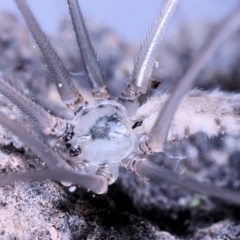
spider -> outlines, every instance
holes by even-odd
[[[210,40],[205,45],[199,55],[179,82],[172,95],[164,94],[151,97],[145,101],[141,101],[150,86],[156,87],[159,82],[150,82],[152,72],[156,64],[156,57],[166,30],[179,2],[178,0],[166,0],[139,52],[130,82],[117,98],[112,97],[104,80],[101,67],[91,43],[79,5],[77,0],[68,0],[68,4],[79,52],[83,65],[83,79],[91,86],[91,96],[82,94],[76,85],[74,77],[67,69],[41,29],[28,6],[25,0],[15,0],[40,50],[48,77],[55,86],[63,103],[73,112],[72,119],[67,119],[53,115],[10,85],[4,76],[0,76],[0,92],[8,98],[26,115],[38,134],[44,134],[47,140],[43,141],[24,129],[17,123],[0,114],[0,123],[21,139],[28,146],[47,164],[47,169],[29,172],[17,173],[10,173],[0,176],[1,186],[15,181],[44,180],[49,179],[62,182],[63,184],[80,186],[99,194],[105,193],[110,185],[117,180],[119,173],[119,168],[123,167],[137,174],[150,179],[159,181],[166,180],[195,192],[199,192],[214,197],[237,204],[240,203],[240,194],[226,189],[221,189],[201,183],[193,179],[187,178],[163,168],[147,159],[148,154],[163,152],[166,141],[179,140],[197,132],[202,131],[209,135],[216,135],[223,132],[230,134],[238,134],[239,130],[239,108],[236,103],[237,95],[223,93],[219,91],[211,93],[193,90],[188,93],[195,77],[203,67],[209,57],[226,37],[238,27],[233,24],[240,11],[239,7],[223,20]],[[213,106],[221,99],[225,102],[216,110]],[[234,26],[230,32],[230,26]]]

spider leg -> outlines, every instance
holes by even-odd
[[[48,167],[51,168],[59,167],[64,168],[69,168],[69,165],[49,147],[39,140],[37,139],[23,128],[20,124],[14,121],[7,118],[4,114],[0,113],[0,123],[14,134],[20,138],[25,144],[31,148],[31,150],[44,160]]]
[[[240,4],[239,6],[233,10],[219,25],[219,26],[212,36],[210,36],[210,41],[206,42],[199,54],[183,77],[181,78],[172,95],[168,100],[162,110],[159,114],[155,124],[152,129],[148,137],[143,140],[140,144],[143,151],[149,153],[155,152],[159,152],[163,151],[168,134],[171,123],[175,113],[177,109],[185,94],[188,92],[192,85],[194,80],[206,63],[223,41],[235,31],[239,28],[239,21],[237,25],[237,20],[239,20],[240,11]]]
[[[77,42],[79,51],[82,61],[86,74],[86,76],[92,89],[92,94],[96,100],[101,99],[106,99],[110,97],[108,90],[104,82],[102,71],[91,43],[89,35],[87,31],[83,17],[77,0],[68,0],[68,4],[71,17],[72,23],[76,37]]]
[[[20,138],[26,145],[30,147],[32,151],[40,157],[47,165],[50,169],[39,171],[34,172],[18,173],[10,173],[7,175],[0,175],[0,185],[11,183],[16,181],[35,180],[44,180],[49,179],[59,181],[65,181],[73,183],[81,186],[94,192],[99,194],[103,193],[107,191],[107,182],[104,177],[99,176],[95,175],[83,174],[78,171],[72,170],[70,166],[55,152],[48,146],[44,144],[44,143],[37,139],[24,129],[17,123],[7,118],[2,114],[0,112],[0,123],[14,134]]]
[[[94,193],[101,194],[105,193],[107,190],[107,186],[105,178],[100,176],[85,174],[83,174],[78,171],[69,169],[57,168],[55,169],[50,169],[34,171],[20,173],[16,173],[0,174],[0,185],[4,185],[14,183],[12,182],[25,181],[39,181],[50,180],[62,182],[70,182],[75,185],[82,187],[89,190],[93,191]]]
[[[186,94],[180,104],[176,111],[170,127],[166,141],[179,141],[199,132],[205,133],[209,137],[225,134],[234,135],[239,135],[240,125],[239,126],[240,116],[240,94],[223,92],[218,90],[212,91],[204,91],[193,89]],[[170,98],[171,94],[160,94],[162,95],[152,97],[138,109],[131,117],[131,121],[135,123],[134,132],[138,135],[142,135],[149,134],[154,125],[168,98]]]
[[[146,94],[152,72],[154,67],[155,61],[158,54],[159,50],[161,44],[167,28],[172,17],[177,7],[179,0],[166,0],[164,5],[161,11],[158,15],[153,25],[151,30],[146,37],[146,39],[140,49],[132,76],[131,82],[125,88],[121,95],[121,98],[129,101],[136,102],[141,94]]]
[[[151,180],[160,181],[168,181],[173,184],[183,187],[193,192],[201,193],[205,195],[223,200],[232,203],[240,205],[240,193],[233,191],[225,189],[220,189],[215,186],[213,186],[203,183],[199,182],[192,178],[187,178],[171,171],[167,169],[161,167],[154,163],[138,156],[132,156],[122,162],[122,166],[132,171],[141,176],[143,176]]]
[[[67,122],[64,120],[60,118],[53,116],[50,114],[44,109],[39,105],[34,102],[12,87],[4,78],[0,76],[0,92],[21,109],[29,118],[36,127],[40,128],[43,133],[48,134],[52,134],[57,136],[60,137],[66,133],[67,129]]]
[[[50,80],[54,83],[60,95],[62,100],[69,108],[75,112],[77,112],[83,103],[84,101],[83,97],[81,96],[76,87],[70,74],[66,68],[62,61],[55,51],[44,33],[33,15],[25,0],[15,0],[15,1],[25,20],[41,52],[45,66],[48,72],[48,76]]]

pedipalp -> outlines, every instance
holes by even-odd
[[[36,180],[45,180],[49,179],[57,181],[65,181],[73,183],[83,187],[92,191],[99,194],[105,193],[107,190],[107,184],[106,180],[102,177],[98,175],[85,174],[73,169],[55,152],[48,146],[41,141],[37,139],[28,132],[25,131],[18,123],[11,120],[6,117],[0,113],[0,120],[1,124],[21,139],[21,141],[31,148],[31,150],[41,158],[47,165],[50,169],[23,173],[9,173],[6,175],[0,174],[0,185],[9,184],[17,181]]]

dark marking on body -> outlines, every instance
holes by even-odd
[[[86,115],[89,111],[89,109],[84,109],[83,111],[82,109],[81,116],[82,116]]]
[[[89,133],[91,136],[92,140],[103,139],[109,140],[112,138],[110,133],[113,132],[117,132],[115,131],[118,127],[118,126],[122,119],[117,113],[114,113],[114,114],[107,116],[100,117],[96,122],[91,128],[89,131]]]
[[[143,121],[141,120],[139,121],[137,121],[133,124],[132,129],[134,129],[142,125]]]
[[[106,106],[102,104],[101,104],[97,107],[100,108],[104,108]]]

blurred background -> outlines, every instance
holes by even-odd
[[[103,23],[105,26],[109,26],[114,31],[122,38],[128,41],[138,41],[144,37],[146,32],[150,27],[152,22],[163,2],[162,0],[151,0],[147,1],[139,0],[131,0],[127,1],[117,0],[112,1],[110,0],[89,0],[87,1],[80,1],[84,16],[92,17]],[[218,20],[237,4],[238,0],[212,0],[213,1],[205,0],[182,0],[179,8],[175,15],[175,22],[171,24],[170,32],[181,22],[188,22],[200,21],[202,22],[210,20]],[[33,0],[28,1],[30,6],[45,32],[49,34],[55,30],[63,16],[67,16],[68,12],[67,5],[65,0],[42,0],[40,1]],[[13,0],[0,0],[0,10],[7,10],[21,17]]]

